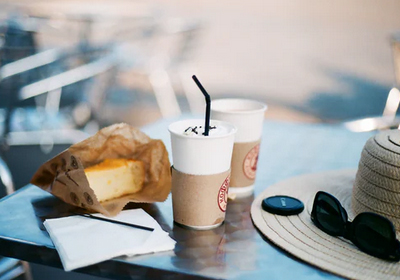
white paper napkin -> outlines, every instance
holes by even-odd
[[[144,254],[172,250],[176,243],[160,226],[155,220],[142,209],[125,210],[113,218],[103,216],[100,214],[94,214],[97,216],[120,221],[144,226],[154,228],[153,232],[103,221],[96,220],[80,216],[74,216],[45,220],[44,225],[50,236],[59,254],[62,263],[65,270],[68,271],[100,262],[116,257],[126,255],[130,256],[140,254]]]

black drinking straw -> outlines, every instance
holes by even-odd
[[[200,82],[194,74],[192,77],[192,78],[200,89],[204,96],[205,96],[206,104],[206,111],[205,122],[205,126],[204,135],[207,136],[209,135],[210,123],[210,112],[211,100],[210,96],[204,88]]]
[[[82,213],[75,213],[76,215],[88,218],[99,220],[101,221],[113,223],[130,227],[132,227],[148,231],[154,231],[154,228],[151,228],[140,225],[128,223],[116,220],[109,219],[91,215],[92,214]]]

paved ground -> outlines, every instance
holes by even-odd
[[[358,0],[352,1],[285,0],[281,1],[259,0],[241,1],[203,1],[195,3],[175,0],[170,6],[170,11],[183,16],[197,17],[204,21],[206,30],[196,61],[201,78],[217,92],[232,92],[246,94],[255,94],[289,102],[303,102],[308,100],[315,94],[333,91],[344,93],[349,85],[345,79],[369,81],[373,84],[390,86],[394,81],[393,69],[389,38],[392,32],[400,30],[399,1]]]

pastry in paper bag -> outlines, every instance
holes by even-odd
[[[69,204],[107,215],[113,216],[120,212],[128,202],[143,202],[148,203],[165,201],[171,189],[171,181],[170,164],[167,151],[162,141],[152,139],[139,130],[123,123],[112,125],[102,129],[93,136],[74,145],[42,165],[33,176],[31,183],[51,193]],[[131,159],[140,161],[144,169],[143,185],[139,191],[100,203],[93,190],[90,186],[84,169],[109,159]]]

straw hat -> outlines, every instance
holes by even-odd
[[[349,241],[345,239],[331,236],[317,228],[311,220],[310,216],[315,195],[320,190],[330,193],[338,199],[346,210],[351,221],[358,213],[366,211],[375,212],[385,216],[391,220],[397,229],[397,236],[399,240],[400,233],[400,131],[386,131],[378,134],[367,141],[362,153],[358,170],[344,170],[305,175],[286,180],[269,187],[254,200],[251,210],[251,215],[255,225],[268,239],[286,251],[303,260],[322,269],[347,278],[356,279],[400,279],[400,262],[390,262],[373,257],[361,251]],[[304,211],[298,215],[288,216],[278,216],[264,211],[261,207],[262,200],[267,197],[276,195],[286,195],[298,198],[304,203],[305,207]]]

